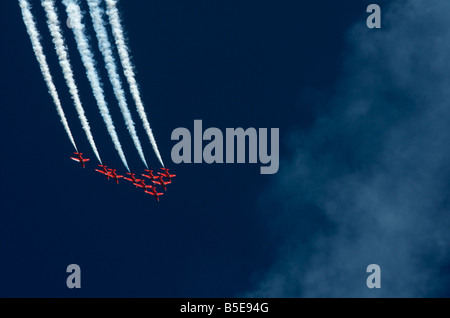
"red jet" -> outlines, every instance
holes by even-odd
[[[168,178],[169,181],[171,181],[171,178],[177,176],[173,174],[171,174],[169,173],[169,169],[167,168],[159,168],[161,169],[165,172],[158,172],[158,174],[164,177]]]
[[[115,171],[117,170],[115,169],[108,169],[108,173],[111,178],[115,179],[117,184],[119,183],[118,179],[124,177],[121,175],[117,175]]]
[[[164,191],[167,191],[166,185],[171,183],[171,181],[165,181],[163,180],[161,175],[158,176],[154,178],[156,179],[152,182],[155,184],[161,185],[163,187]]]
[[[136,179],[134,176],[136,175],[133,173],[126,173],[131,176],[129,177],[131,178],[124,177],[125,180],[127,180],[131,182],[137,187],[137,183],[141,181],[140,179]]]
[[[155,188],[156,187],[150,186],[150,191],[145,190],[145,193],[151,194],[151,195],[155,196],[158,202],[159,202],[159,196],[163,195],[163,193],[158,193]]]
[[[143,179],[138,179],[138,181],[139,182],[135,183],[135,186],[142,188],[145,190],[148,188],[152,188],[154,186],[148,185],[146,185]]]
[[[73,157],[69,157],[72,159],[76,161],[81,163],[82,167],[85,168],[85,162],[89,161],[91,159],[86,159],[82,158],[82,153],[74,152],[75,155],[77,155],[77,158]]]
[[[96,169],[94,170],[96,171],[103,174],[107,176],[108,180],[110,179],[108,178],[112,176],[110,175],[106,165],[100,165],[98,166],[102,168],[102,170]]]
[[[151,170],[145,169],[146,172],[148,172],[148,175],[144,174],[142,174],[142,176],[147,178],[151,180],[152,181],[154,181],[156,176],[153,175],[153,170]]]

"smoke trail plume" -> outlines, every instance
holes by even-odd
[[[46,13],[48,27],[50,31],[61,68],[67,85],[83,128],[86,134],[88,140],[99,162],[102,163],[102,162],[92,135],[88,121],[85,115],[83,107],[79,97],[78,90],[74,78],[67,50],[61,30],[55,6],[53,0],[44,0],[42,3]]]
[[[148,167],[145,158],[140,141],[137,134],[131,114],[128,108],[123,88],[117,69],[115,60],[113,56],[112,50],[103,18],[104,11],[99,7],[100,3],[100,0],[88,0],[88,3],[93,24],[99,44],[99,48],[104,58],[106,68],[117,100],[128,130],[131,136],[137,150],[144,164]]]
[[[39,37],[40,37],[38,30],[37,30],[33,16],[31,12],[29,3],[25,0],[18,1],[22,11],[23,20],[32,43],[32,46],[39,64],[41,71],[50,94],[53,100],[56,107],[57,111],[66,132],[76,151],[78,152],[74,139],[72,135],[67,121],[63,110],[61,105],[60,100],[49,69],[43,49],[41,45]]]
[[[128,84],[129,84],[131,93],[136,105],[138,113],[143,123],[144,127],[154,151],[163,168],[164,165],[149,123],[147,118],[138,87],[126,44],[125,41],[118,11],[116,7],[116,0],[106,0],[107,8],[107,13],[111,26],[121,62]]]
[[[95,67],[93,55],[85,34],[85,27],[81,20],[82,16],[81,17],[80,7],[72,0],[64,0],[63,2],[65,6],[73,27],[72,28],[79,51],[84,65],[86,69],[86,73],[90,83],[101,114],[103,118],[109,133],[123,163],[129,172],[129,168],[119,140],[105,99],[103,90],[100,83],[100,79]]]

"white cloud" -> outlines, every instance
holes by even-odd
[[[348,33],[349,48],[342,77],[336,85],[336,94],[329,100],[329,113],[319,118],[311,130],[297,132],[289,139],[296,155],[286,163],[280,164],[279,182],[262,199],[261,209],[265,211],[270,229],[283,243],[279,258],[247,296],[266,297],[417,297],[442,295],[450,273],[443,270],[449,264],[450,214],[448,195],[450,191],[450,26],[450,3],[442,1],[400,1],[382,9],[383,26],[381,30],[369,30],[362,21]],[[377,291],[366,288],[366,266],[373,263],[380,264],[381,270],[382,288]],[[264,206],[279,206],[278,211],[272,211]],[[277,197],[282,203],[267,200]]]

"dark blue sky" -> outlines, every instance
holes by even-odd
[[[362,43],[373,34],[379,39],[385,30],[392,33],[392,20],[386,19],[385,29],[370,31],[365,27],[367,1],[120,1],[119,7],[146,109],[163,159],[177,176],[159,203],[123,180],[118,186],[93,171],[97,163],[82,130],[61,72],[40,3],[30,0],[53,78],[79,149],[91,160],[85,170],[68,158],[74,151],[63,129],[37,63],[16,1],[1,1],[2,49],[1,102],[4,120],[0,128],[1,152],[0,297],[228,297],[244,295],[293,296],[308,295],[304,285],[301,290],[285,288],[284,292],[260,286],[266,281],[271,282],[270,273],[285,270],[281,265],[292,238],[286,233],[304,231],[289,221],[312,225],[311,229],[298,238],[309,252],[301,254],[314,260],[317,233],[335,233],[340,230],[326,212],[291,218],[287,210],[315,211],[326,208],[315,200],[304,199],[302,187],[296,188],[306,174],[300,173],[286,185],[286,175],[296,175],[296,154],[304,145],[312,158],[321,158],[309,172],[320,175],[313,183],[315,196],[327,196],[320,186],[339,175],[353,175],[372,168],[373,150],[385,141],[379,139],[369,146],[352,137],[361,136],[359,128],[365,121],[353,123],[354,131],[334,123],[326,126],[329,114],[341,110],[347,96],[343,91],[352,91],[352,85],[342,79],[354,70],[384,58],[360,45],[362,53],[354,53],[355,42]],[[277,175],[259,175],[259,164],[173,164],[170,155],[174,143],[169,136],[176,127],[185,127],[193,131],[193,119],[203,119],[203,127],[280,128],[280,169]],[[97,108],[72,34],[65,24],[66,12],[57,0],[64,33],[81,98],[104,163],[125,173]],[[125,127],[106,74],[90,19],[87,15],[85,20],[110,109],[131,169],[139,173],[144,169]],[[387,89],[380,91],[386,100],[398,105],[419,103],[399,87],[382,81]],[[146,138],[127,88],[127,97],[148,161],[154,170],[160,167]],[[73,263],[81,265],[82,289],[73,291],[66,287],[66,266]],[[380,106],[374,116],[394,118],[408,116],[412,106],[395,108],[399,112]],[[314,132],[316,125],[328,127],[340,143]],[[363,134],[380,133],[381,120]],[[361,267],[361,284],[365,286],[365,267]],[[308,140],[298,147],[297,135]],[[352,55],[361,63],[352,66]],[[362,258],[366,265],[377,260]],[[381,85],[376,80],[367,87]],[[377,73],[375,66],[366,72]],[[82,0],[82,7],[86,12],[87,4]],[[281,225],[274,231],[272,224]],[[288,191],[298,189],[298,195]]]

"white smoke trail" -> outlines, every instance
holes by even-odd
[[[34,52],[40,66],[41,71],[50,94],[53,100],[57,110],[59,116],[66,132],[76,151],[78,152],[78,150],[71,132],[68,123],[61,105],[59,97],[50,72],[42,46],[40,42],[40,36],[35,23],[33,16],[31,12],[29,3],[25,0],[19,0],[19,4],[21,8],[22,12],[23,20],[30,38]]]
[[[73,101],[84,131],[85,131],[87,138],[99,162],[102,163],[102,162],[92,135],[89,124],[79,97],[78,90],[74,78],[73,73],[69,59],[68,53],[61,30],[53,0],[45,0],[41,2],[45,10],[47,19],[47,24],[51,34],[60,65],[62,69],[64,77]]]
[[[95,67],[93,55],[85,34],[85,27],[81,20],[82,18],[80,8],[74,0],[63,0],[67,12],[72,25],[72,30],[74,34],[75,38],[82,61],[86,69],[86,73],[102,116],[106,125],[108,131],[123,163],[129,172],[129,168],[119,140],[105,99],[99,76]]]
[[[119,106],[130,134],[137,150],[146,167],[148,168],[139,138],[138,137],[131,114],[128,108],[122,84],[117,69],[115,60],[113,56],[112,50],[103,18],[104,11],[99,7],[100,3],[100,0],[88,0],[88,3],[93,24],[99,44],[99,48],[102,53],[107,71]]]
[[[145,111],[140,95],[140,94],[129,55],[127,46],[126,46],[121,23],[115,0],[106,0],[107,8],[107,13],[112,29],[121,62],[128,84],[129,84],[131,93],[136,105],[138,113],[143,123],[144,127],[154,151],[162,166],[164,167],[164,165],[160,154],[148,120]]]

